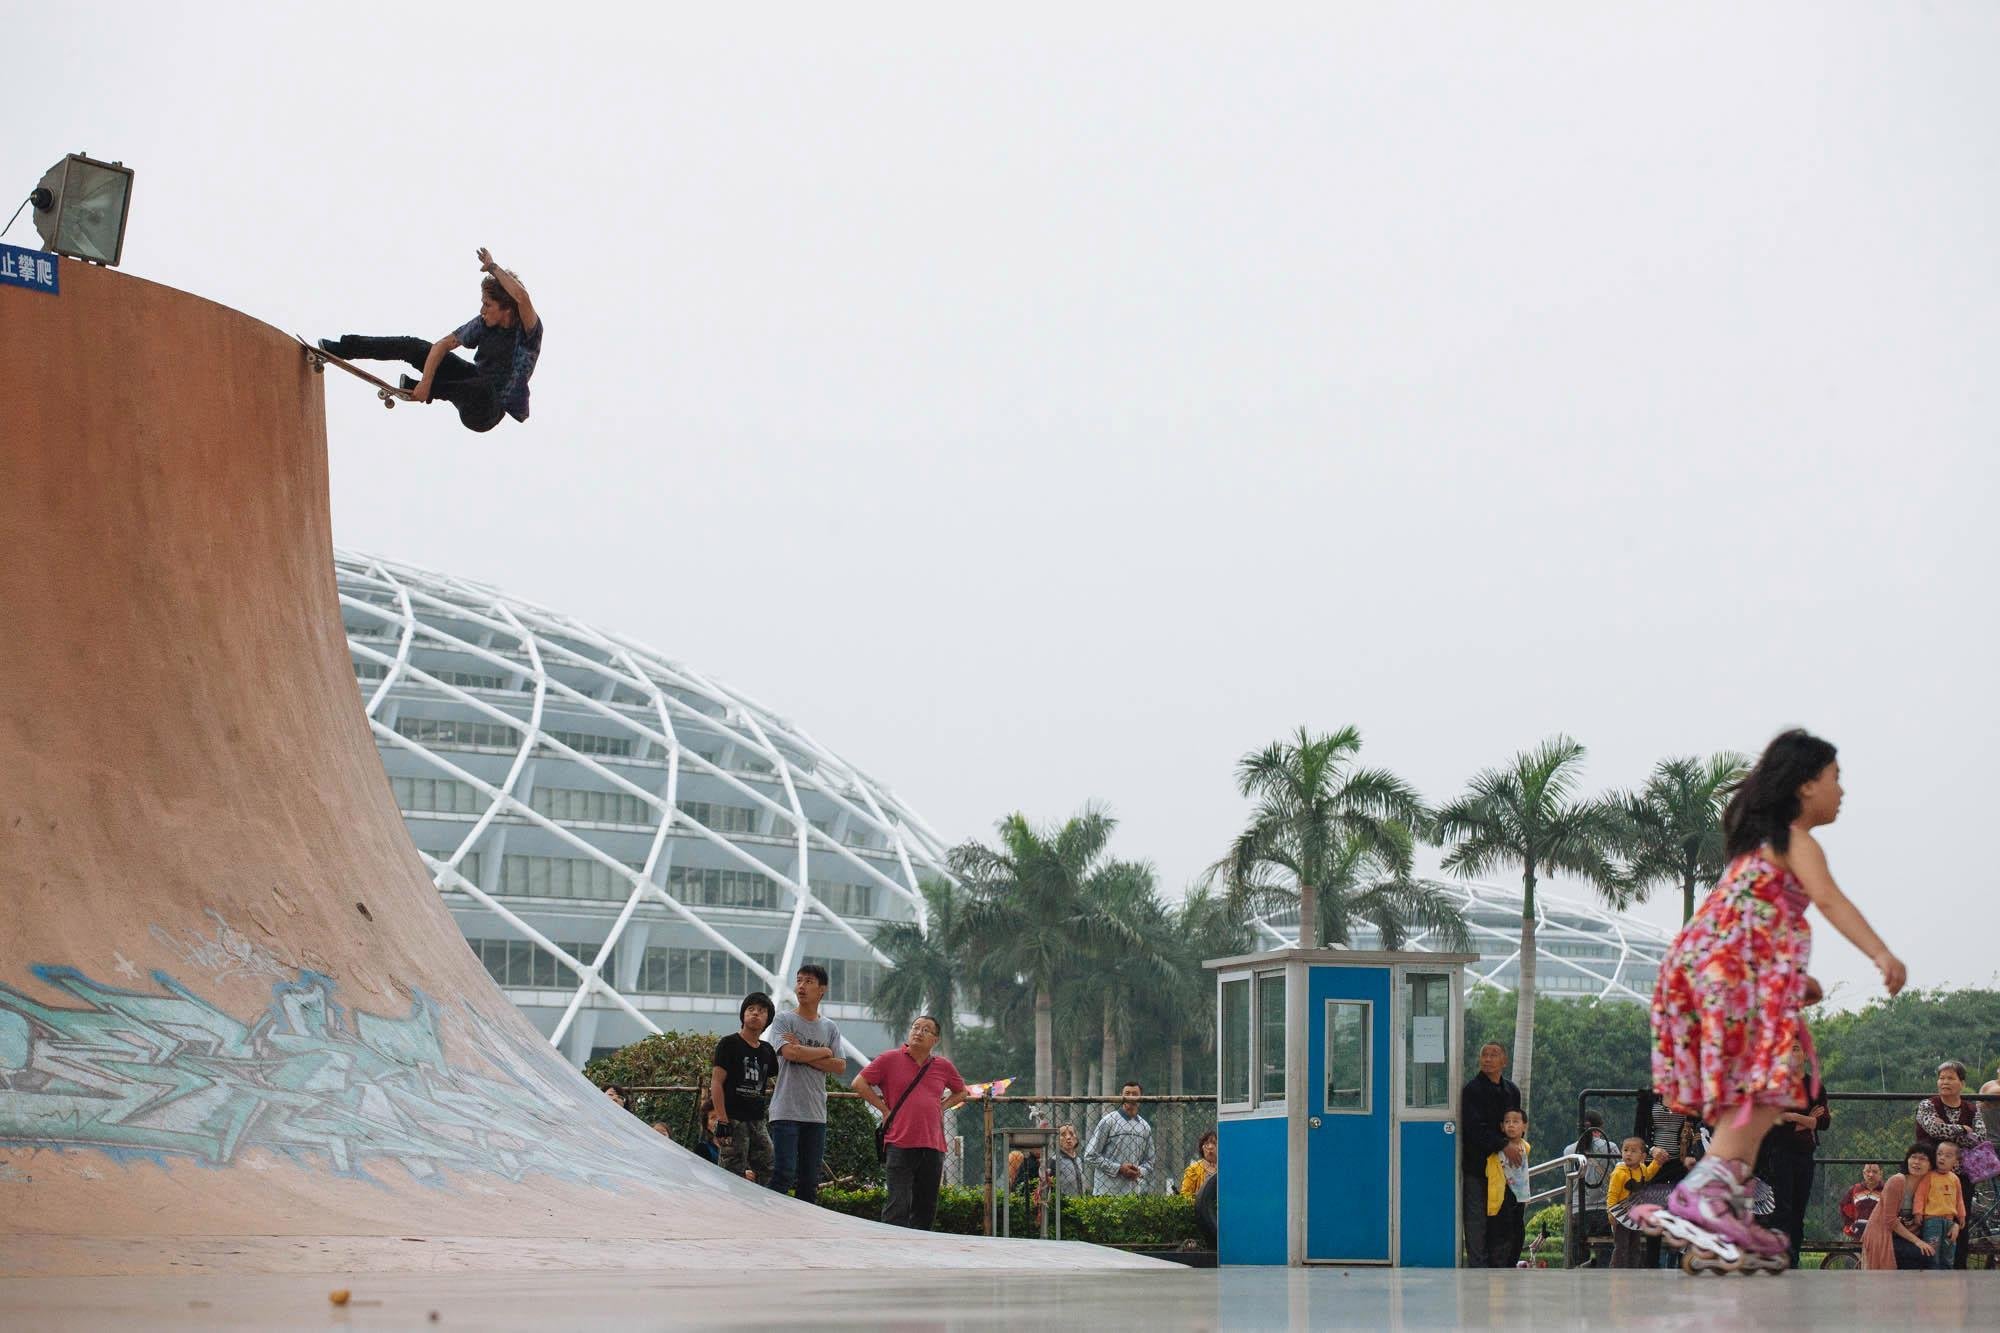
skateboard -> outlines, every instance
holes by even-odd
[[[315,374],[322,374],[326,365],[331,363],[375,387],[377,397],[381,400],[385,408],[392,409],[398,401],[415,401],[410,392],[389,383],[354,364],[321,348],[295,333],[294,338],[305,349]]]

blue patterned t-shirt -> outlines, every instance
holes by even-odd
[[[503,411],[524,423],[529,417],[529,382],[541,351],[544,323],[539,318],[532,329],[524,331],[518,327],[488,326],[476,316],[453,333],[460,345],[474,350],[475,365],[480,374],[492,381]]]

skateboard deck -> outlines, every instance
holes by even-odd
[[[393,409],[397,401],[415,401],[410,392],[387,382],[354,364],[321,348],[295,333],[294,338],[305,350],[315,373],[323,373],[326,364],[331,363],[375,387],[376,394],[386,408]]]

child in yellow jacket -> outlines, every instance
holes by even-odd
[[[1525,1238],[1525,1200],[1528,1194],[1528,1170],[1530,1146],[1525,1140],[1526,1122],[1522,1112],[1510,1109],[1502,1117],[1500,1130],[1507,1142],[1502,1150],[1489,1155],[1486,1165],[1487,1202],[1486,1240],[1488,1268],[1517,1268]],[[1508,1161],[1507,1150],[1519,1148],[1519,1163]]]
[[[1614,1208],[1628,1196],[1634,1186],[1653,1180],[1668,1156],[1663,1148],[1653,1148],[1648,1162],[1645,1141],[1636,1135],[1625,1139],[1621,1145],[1621,1164],[1613,1169],[1607,1183],[1606,1202],[1607,1210]],[[1610,1267],[1615,1268],[1643,1268],[1644,1234],[1619,1223],[1613,1217],[1614,1242]]]

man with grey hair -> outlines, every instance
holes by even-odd
[[[1489,1266],[1485,1239],[1487,1218],[1487,1159],[1496,1153],[1504,1153],[1509,1164],[1522,1166],[1524,1155],[1519,1143],[1510,1143],[1500,1129],[1501,1121],[1506,1112],[1523,1110],[1519,1087],[1503,1077],[1508,1052],[1499,1042],[1487,1042],[1479,1052],[1479,1072],[1461,1089],[1459,1113],[1461,1224],[1467,1267],[1478,1268]]]

